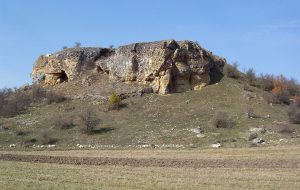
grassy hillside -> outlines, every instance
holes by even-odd
[[[262,90],[252,87],[250,92],[244,90],[244,83],[238,80],[227,78],[223,78],[220,82],[209,86],[200,91],[193,91],[163,96],[154,94],[149,94],[139,97],[128,98],[123,101],[123,109],[107,111],[105,104],[93,105],[87,101],[77,99],[71,100],[67,100],[61,103],[35,107],[31,107],[23,114],[11,118],[1,119],[1,123],[9,129],[0,131],[0,145],[5,148],[14,143],[19,147],[21,142],[30,141],[37,145],[42,143],[45,133],[51,141],[57,145],[57,148],[78,148],[76,144],[87,145],[98,148],[138,147],[153,144],[159,147],[208,147],[211,143],[219,142],[226,147],[241,147],[250,145],[248,138],[250,133],[248,129],[256,127],[263,127],[267,131],[263,134],[258,133],[266,142],[265,146],[269,145],[287,143],[299,143],[300,139],[298,134],[299,129],[299,125],[290,125],[297,130],[295,133],[289,133],[281,134],[277,132],[281,124],[288,121],[287,114],[287,106],[278,104],[270,105],[263,99],[264,93]],[[99,119],[96,129],[92,135],[82,134],[79,127],[80,123],[80,115],[86,111],[86,109],[92,109],[93,114]],[[220,111],[225,112],[231,117],[234,123],[233,128],[218,128],[212,127],[211,120]],[[73,120],[74,126],[69,129],[61,129],[55,125],[59,117],[64,119]],[[199,138],[191,129],[199,127],[204,131],[205,138]],[[246,117],[246,111],[250,109],[254,111],[256,117],[250,118]],[[20,130],[26,133],[18,136],[15,132]],[[283,141],[279,139],[288,139]]]

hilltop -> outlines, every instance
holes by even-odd
[[[115,48],[68,48],[54,54],[40,56],[34,66],[32,74],[31,74],[33,81],[43,83],[47,85],[54,85],[69,81],[73,81],[84,76],[92,75],[96,77],[97,72],[100,78],[102,74],[107,74],[109,81],[123,82],[127,84],[135,84],[139,89],[147,89],[154,93],[165,94],[200,89],[212,82],[218,80],[225,64],[226,60],[215,55],[203,48],[197,43],[190,41],[183,41],[168,40],[162,41],[143,43],[136,43]]]
[[[1,117],[1,145],[4,149],[13,144],[19,147],[28,147],[39,148],[52,144],[61,149],[86,148],[138,148],[147,147],[166,148],[217,147],[221,146],[230,147],[266,146],[284,144],[300,144],[297,105],[291,115],[291,108],[286,104],[299,93],[297,84],[291,81],[276,77],[266,76],[258,78],[250,70],[245,74],[237,70],[235,66],[228,65],[225,59],[218,57],[194,42],[167,40],[157,42],[137,43],[116,48],[68,48],[53,54],[40,56],[34,65],[32,76],[35,84],[27,86],[9,94],[4,100],[11,100],[22,97],[22,102],[28,102],[25,106],[6,117]],[[291,116],[295,118],[294,122],[290,124]]]

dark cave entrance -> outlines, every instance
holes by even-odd
[[[67,82],[68,81],[68,77],[64,70],[62,70],[60,76],[61,82]]]

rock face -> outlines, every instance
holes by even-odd
[[[109,74],[109,79],[130,83],[133,82],[144,87],[151,87],[155,93],[166,94],[176,92],[182,92],[190,90],[198,90],[210,83],[213,76],[222,73],[223,67],[226,63],[226,59],[215,56],[210,52],[201,47],[197,43],[190,41],[182,41],[168,40],[163,41],[144,43],[138,43],[122,46],[116,49],[102,48],[71,48],[63,50],[52,55],[40,56],[36,62],[31,76],[34,81],[50,85],[54,85],[63,82],[81,77],[83,73],[95,72]]]

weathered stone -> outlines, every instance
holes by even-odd
[[[254,139],[253,138],[252,143],[258,144],[262,144],[266,142],[260,137],[258,137]]]
[[[190,130],[193,132],[199,134],[203,132],[203,130],[199,127],[195,128]]]
[[[211,144],[210,147],[215,148],[219,148],[223,145],[220,143],[213,143],[215,144]]]
[[[63,50],[52,55],[44,56],[40,56],[36,62],[32,74],[32,79],[36,82],[43,82],[49,85],[56,85],[56,84],[81,77],[85,73],[105,73],[109,75],[109,79],[111,80],[129,83],[133,82],[143,88],[152,87],[154,93],[165,94],[175,92],[182,92],[190,90],[197,90],[209,84],[211,80],[212,72],[221,72],[226,63],[225,59],[215,56],[210,52],[201,47],[197,43],[189,41],[182,41],[169,40],[146,43],[138,43],[122,46],[116,49],[108,48],[72,48]]]

